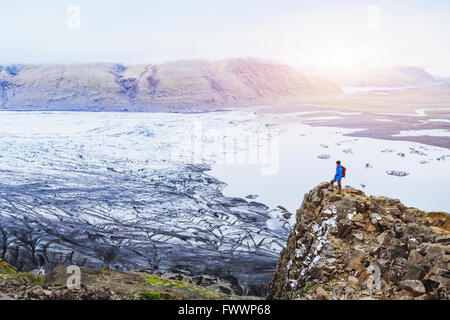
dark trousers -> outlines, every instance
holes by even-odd
[[[331,184],[330,188],[331,187],[334,187],[334,183],[337,182],[338,186],[339,193],[340,191],[341,193],[342,189],[341,181],[339,181],[335,178],[330,182]]]

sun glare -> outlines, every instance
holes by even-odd
[[[359,54],[355,52],[347,51],[330,51],[326,52],[323,52],[317,55],[316,64],[328,67],[348,67],[354,65],[360,64],[362,62]]]

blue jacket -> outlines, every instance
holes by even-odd
[[[340,166],[337,166],[336,171],[335,178],[337,181],[341,181],[343,173],[343,169],[342,165],[338,165]]]

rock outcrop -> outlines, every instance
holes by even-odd
[[[25,110],[128,111],[200,111],[226,106],[243,106],[251,104],[268,103],[275,104],[301,101],[302,97],[310,95],[339,94],[343,91],[337,85],[321,77],[307,75],[286,65],[266,62],[254,59],[232,59],[213,62],[198,60],[190,60],[173,62],[157,65],[139,65],[127,66],[119,64],[46,65],[0,66],[0,106],[6,109]]]
[[[366,196],[362,191],[351,189],[344,189],[342,196],[328,190],[329,184],[324,182],[306,194],[301,208],[297,212],[297,222],[277,265],[276,273],[268,288],[268,299],[327,299],[331,300],[352,299],[450,299],[450,219],[446,213],[427,213],[417,209],[404,206],[399,200],[384,197]]]

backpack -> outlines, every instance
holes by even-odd
[[[342,178],[345,178],[346,176],[346,167],[342,166],[343,169],[342,174]]]

